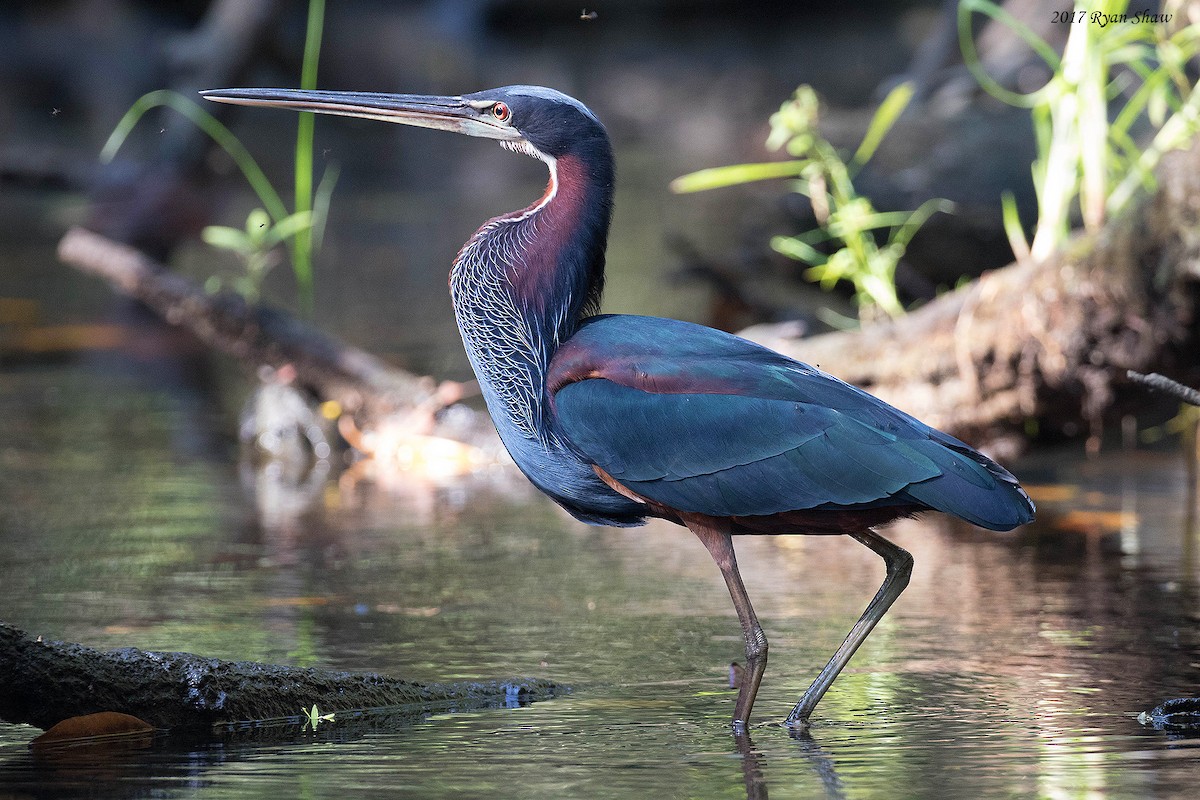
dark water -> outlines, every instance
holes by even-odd
[[[213,656],[389,672],[423,681],[538,675],[568,684],[571,694],[524,708],[439,715],[392,730],[291,732],[271,742],[159,743],[147,750],[40,758],[28,752],[33,728],[0,724],[0,797],[79,795],[145,797],[507,796],[526,797],[1191,797],[1200,772],[1198,742],[1142,728],[1135,717],[1165,698],[1196,693],[1200,669],[1195,516],[1188,516],[1183,465],[1174,453],[1111,453],[1090,462],[1059,454],[1015,465],[1041,498],[1039,523],[1013,534],[989,534],[931,519],[893,527],[891,535],[917,557],[913,584],[820,705],[810,738],[796,740],[776,725],[836,645],[881,580],[882,565],[866,550],[843,538],[742,538],[739,559],[773,647],[749,745],[739,746],[726,730],[734,694],[725,687],[726,664],[740,652],[737,623],[718,573],[690,533],[664,524],[626,531],[578,526],[503,471],[466,480],[403,481],[385,491],[367,480],[315,481],[310,493],[240,467],[217,432],[229,424],[224,410],[177,388],[150,382],[115,357],[67,365],[13,367],[0,372],[0,617],[37,635],[93,645],[191,651]]]

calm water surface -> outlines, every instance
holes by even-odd
[[[1042,499],[1039,523],[1011,535],[988,534],[931,519],[893,527],[890,533],[918,559],[913,584],[821,704],[810,738],[795,739],[776,726],[871,596],[883,572],[876,557],[845,538],[742,538],[738,555],[773,647],[749,745],[739,746],[726,731],[734,694],[724,686],[727,663],[741,653],[737,623],[718,572],[690,533],[665,524],[625,532],[577,525],[507,472],[448,482],[410,481],[385,489],[367,480],[314,480],[307,490],[236,465],[226,412],[198,394],[152,381],[116,359],[0,370],[0,618],[48,638],[336,668],[383,671],[423,681],[538,675],[572,686],[571,694],[523,708],[438,715],[394,729],[291,731],[271,741],[163,742],[148,751],[42,759],[26,750],[34,728],[0,724],[0,796],[213,797],[439,796],[596,797],[1190,797],[1200,773],[1198,741],[1144,729],[1135,716],[1168,697],[1196,694],[1200,673],[1195,516],[1188,516],[1183,466],[1176,454],[1114,453],[1089,461],[1061,455],[1028,460],[1017,469]]]

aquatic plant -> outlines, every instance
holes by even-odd
[[[1129,15],[1129,0],[1093,0],[1077,3],[1072,11],[1055,12],[1054,22],[1071,26],[1061,58],[1052,46],[993,0],[963,0],[958,9],[958,31],[965,63],[981,86],[991,95],[1011,105],[1030,109],[1039,155],[1031,167],[1039,212],[1032,243],[1026,241],[1011,192],[1003,196],[1005,226],[1015,257],[1042,260],[1066,242],[1077,213],[1087,231],[1097,231],[1107,218],[1121,214],[1140,190],[1155,188],[1154,171],[1163,154],[1186,145],[1200,130],[1200,95],[1188,67],[1200,52],[1200,26],[1185,23],[1181,0],[1166,0],[1161,13],[1140,12]],[[975,47],[972,28],[974,14],[982,14],[1007,26],[1045,62],[1052,74],[1045,86],[1023,95],[1003,87],[986,72]]]
[[[863,139],[848,163],[820,132],[820,104],[815,91],[805,84],[771,118],[767,148],[786,151],[794,160],[729,166],[699,171],[676,179],[670,186],[676,192],[693,192],[773,178],[797,178],[790,188],[808,198],[819,227],[797,235],[772,237],[771,246],[778,252],[809,265],[804,275],[829,290],[843,279],[853,284],[861,318],[881,312],[895,318],[905,312],[895,289],[895,270],[914,234],[933,213],[953,210],[949,200],[929,199],[914,211],[881,212],[854,188],[853,177],[868,162],[913,95],[911,84],[903,83],[892,90],[874,114]]]
[[[154,108],[167,107],[186,117],[228,154],[257,196],[261,206],[250,212],[243,231],[225,226],[209,226],[201,234],[207,244],[234,252],[244,264],[244,274],[232,280],[229,286],[250,300],[257,301],[265,275],[278,260],[272,250],[283,242],[289,244],[300,307],[311,314],[315,300],[313,269],[313,256],[320,248],[332,193],[339,173],[336,166],[327,167],[314,191],[313,135],[314,114],[300,113],[295,155],[294,184],[295,212],[289,212],[280,195],[244,145],[227,127],[189,98],[170,90],[157,90],[145,94],[134,103],[118,123],[101,151],[101,162],[110,162],[143,116]],[[325,5],[324,0],[310,0],[301,81],[301,88],[315,89]],[[205,282],[210,291],[221,288],[225,283],[218,275]]]

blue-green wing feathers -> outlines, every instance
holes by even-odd
[[[716,516],[762,516],[802,510],[835,511],[876,506],[926,507],[951,513],[983,527],[1005,530],[1032,518],[1032,504],[1009,473],[964,444],[921,423],[873,397],[815,369],[728,334],[671,320],[621,316],[596,318],[569,340],[551,366],[550,386],[555,423],[563,436],[585,457],[634,492],[673,509]]]

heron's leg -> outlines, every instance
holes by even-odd
[[[689,515],[685,520],[687,526],[706,547],[721,571],[733,601],[742,629],[745,645],[746,664],[744,677],[740,684],[734,710],[733,727],[736,734],[745,732],[758,689],[766,666],[768,645],[765,635],[758,621],[741,578],[736,561],[730,528],[711,518],[697,518]]]
[[[886,576],[878,591],[831,659],[789,714],[785,724],[791,727],[803,727],[818,703],[858,648],[909,583],[913,561],[912,556],[905,550],[872,531],[866,531],[849,535],[882,557],[886,564]]]

